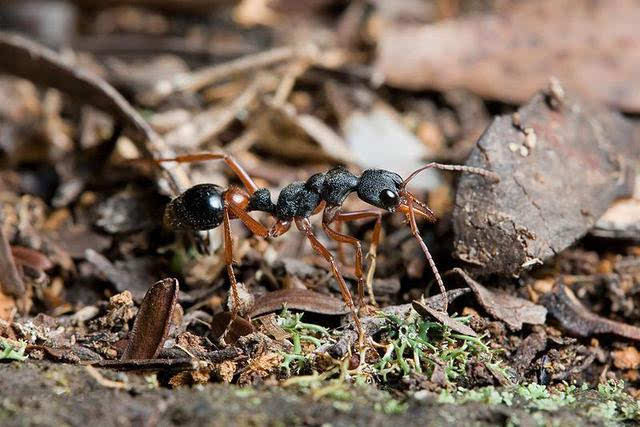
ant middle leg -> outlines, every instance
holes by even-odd
[[[333,256],[330,252],[317,238],[313,232],[311,224],[308,218],[295,218],[295,222],[298,229],[305,234],[310,243],[315,251],[321,255],[330,265],[333,274],[338,283],[344,302],[351,311],[358,334],[360,347],[364,345],[364,332],[355,306],[350,292],[342,275],[337,266]]]
[[[347,243],[354,247],[356,259],[355,262],[355,274],[358,280],[358,289],[359,303],[362,307],[364,296],[364,284],[366,283],[367,290],[371,304],[376,306],[373,290],[373,276],[375,271],[377,247],[379,243],[381,231],[381,221],[382,215],[379,211],[368,210],[349,212],[335,212],[328,208],[323,218],[323,229],[328,236],[339,243]],[[372,219],[376,219],[371,243],[367,255],[368,267],[365,281],[363,269],[363,258],[361,244],[358,239],[335,230],[330,227],[332,223],[344,224],[345,222],[363,219]]]

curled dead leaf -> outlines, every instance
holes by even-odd
[[[343,315],[349,313],[349,310],[341,300],[330,296],[305,289],[294,288],[290,288],[267,293],[260,297],[256,298],[256,302],[248,314],[252,318],[260,315],[280,310],[285,306],[290,309],[306,311],[328,315]]]
[[[545,322],[547,311],[543,306],[535,304],[527,300],[503,293],[494,292],[489,290],[473,279],[463,270],[459,268],[454,268],[453,271],[459,274],[465,281],[472,290],[475,295],[477,300],[490,315],[496,319],[504,321],[511,329],[516,331],[522,328],[523,323],[534,324],[544,324]]]
[[[137,315],[130,335],[129,342],[122,356],[121,361],[137,359],[154,359],[162,347],[170,326],[172,316],[177,300],[179,289],[178,280],[171,278],[167,278],[157,282],[147,291]]]
[[[590,312],[578,299],[575,295],[568,287],[561,283],[557,283],[552,292],[543,296],[542,301],[545,306],[554,317],[559,320],[562,326],[572,333],[577,335],[586,337],[596,334],[612,334],[638,341],[640,341],[640,328],[638,327],[607,319]]]

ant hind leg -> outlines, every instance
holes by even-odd
[[[299,230],[304,233],[315,251],[325,258],[325,259],[330,265],[333,274],[338,283],[344,302],[351,311],[358,334],[360,348],[364,346],[365,334],[350,292],[343,277],[336,264],[333,256],[329,251],[317,238],[314,234],[310,222],[308,218],[295,218],[296,225]]]

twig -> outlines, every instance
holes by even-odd
[[[282,106],[285,103],[293,88],[298,77],[305,73],[309,66],[309,61],[304,59],[292,63],[288,68],[279,85],[273,98],[274,105]]]
[[[57,53],[37,43],[16,35],[0,32],[0,70],[29,80],[38,84],[53,87],[83,102],[110,114],[118,121],[126,125],[126,130],[144,157],[171,157],[175,154],[168,148],[164,141],[118,91],[101,78],[86,72],[63,61]],[[176,164],[154,164],[155,168],[166,178],[172,191],[177,195],[190,186],[190,181],[182,168]]]
[[[90,365],[86,365],[85,369],[90,376],[96,380],[100,385],[108,388],[121,389],[128,389],[129,387],[128,385],[122,382],[116,381],[111,380],[106,378],[94,367]]]
[[[292,47],[281,47],[259,53],[248,55],[229,62],[178,75],[171,80],[165,80],[158,83],[154,90],[159,98],[166,97],[176,92],[183,91],[196,91],[231,76],[254,69],[266,67],[293,58],[298,52]]]
[[[198,146],[210,140],[227,127],[238,115],[243,110],[247,108],[256,98],[262,88],[263,80],[257,77],[229,106],[223,109],[217,106],[209,109],[195,116],[193,120],[183,125],[166,135],[166,141],[171,146],[179,146],[184,139],[185,135],[189,135],[189,143],[194,146]]]
[[[317,143],[327,155],[336,160],[346,163],[353,163],[353,155],[350,151],[342,138],[322,121],[314,116],[307,114],[298,114],[295,108],[292,104],[285,102],[281,104],[276,103],[273,99],[265,99],[264,101],[267,106],[285,117]]]

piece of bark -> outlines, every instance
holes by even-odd
[[[344,302],[336,298],[305,289],[291,288],[267,293],[257,298],[255,304],[251,309],[249,313],[250,318],[256,317],[271,312],[280,310],[285,306],[289,309],[299,310],[328,315],[342,315],[350,313]]]
[[[126,131],[133,139],[133,141],[144,156],[162,158],[173,157],[175,153],[168,149],[162,138],[155,132],[133,106],[109,84],[101,78],[84,71],[73,65],[65,63],[57,53],[37,43],[17,35],[0,32],[0,70],[42,85],[53,87],[81,101],[110,114],[116,119],[127,126]],[[175,195],[190,187],[190,181],[182,168],[176,164],[153,164],[163,173]]]
[[[553,291],[543,296],[542,301],[552,315],[557,319],[563,327],[572,333],[577,335],[586,337],[598,334],[612,334],[638,341],[640,341],[640,327],[634,326],[604,318],[589,311],[578,299],[575,295],[568,287],[561,283],[557,283],[554,287]]]
[[[561,251],[587,233],[615,199],[629,195],[633,190],[633,178],[629,164],[640,157],[640,130],[619,114],[599,106],[572,98],[556,87],[554,92],[537,95],[514,115],[497,117],[478,142],[466,164],[491,170],[500,176],[500,183],[490,185],[480,177],[463,174],[458,187],[454,217],[455,247],[457,256],[477,268],[477,273],[515,275]]]
[[[397,87],[420,90],[428,89],[445,90],[453,88],[466,88],[484,97],[515,103],[523,103],[545,84],[550,76],[556,76],[577,92],[606,104],[631,112],[640,112],[640,52],[637,48],[640,38],[636,27],[640,17],[640,8],[635,0],[615,0],[596,2],[577,0],[541,0],[530,2],[516,2],[503,13],[470,15],[429,25],[411,26],[404,22],[389,26],[383,33],[378,43],[377,70],[387,83]]]
[[[169,278],[156,282],[147,292],[135,319],[133,328],[130,335],[128,344],[120,360],[124,361],[146,359],[154,359],[161,349],[168,333],[179,290],[179,285],[177,279]]]
[[[473,279],[460,268],[454,268],[453,271],[459,274],[471,289],[475,295],[477,300],[487,312],[493,317],[506,323],[511,330],[518,331],[522,328],[523,323],[534,324],[544,324],[546,318],[547,310],[542,306],[520,298],[503,293],[495,292],[489,290]]]

